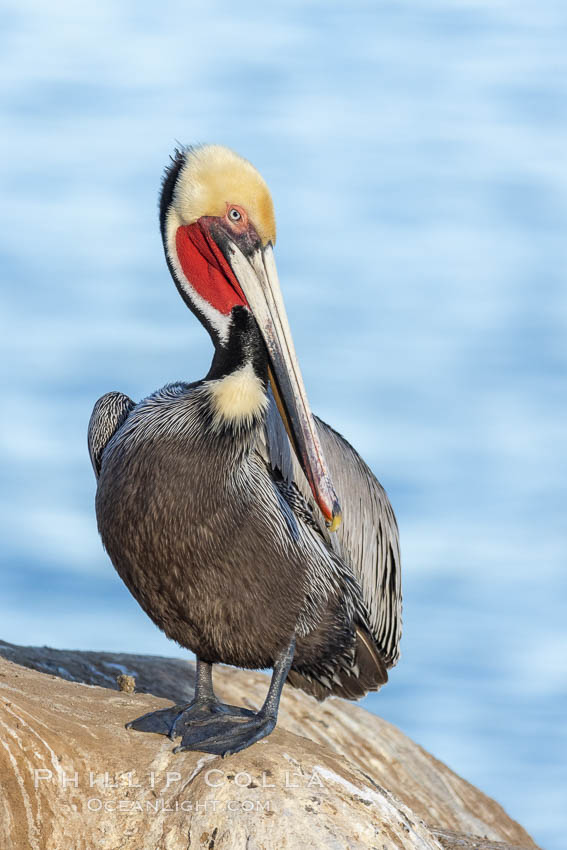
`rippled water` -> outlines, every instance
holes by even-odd
[[[107,3],[7,2],[0,12],[2,229],[2,559],[1,638],[17,642],[145,652],[177,652],[137,608],[101,551],[93,514],[94,483],[85,448],[86,426],[94,398],[115,387],[137,399],[168,380],[203,376],[211,356],[209,339],[180,301],[163,262],[155,213],[159,176],[175,141],[223,141],[259,166],[273,190],[280,227],[276,259],[313,409],[357,445],[387,487],[399,519],[405,570],[405,632],[402,661],[385,690],[365,702],[501,802],[549,850],[559,850],[565,826],[567,732],[566,519],[566,243],[567,7],[561,2],[410,2],[352,3],[340,10],[321,2],[268,7],[247,3]]]

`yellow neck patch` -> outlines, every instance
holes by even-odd
[[[212,400],[214,415],[214,422],[216,426],[227,422],[237,425],[250,425],[254,418],[264,413],[268,402],[265,388],[262,382],[255,373],[251,362],[247,364],[234,372],[221,379],[210,381],[208,387]]]
[[[189,150],[176,183],[173,200],[173,207],[185,225],[191,224],[203,216],[220,216],[225,215],[227,204],[237,204],[245,209],[263,244],[275,244],[276,234],[275,217],[271,195],[263,178],[250,162],[222,145],[206,145]]]

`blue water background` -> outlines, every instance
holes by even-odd
[[[567,8],[563,0],[506,0],[322,3],[134,2],[84,4],[5,1],[0,12],[2,332],[1,638],[20,643],[178,654],[133,602],[101,550],[93,513],[94,482],[85,447],[86,424],[95,398],[115,387],[137,399],[172,379],[202,377],[212,356],[209,339],[178,297],[163,260],[155,213],[159,177],[175,142],[218,141],[232,146],[258,165],[272,188],[278,219],[277,262],[312,408],[354,443],[386,486],[400,522],[406,599],[403,658],[388,687],[365,702],[499,801],[549,850],[561,850],[567,824],[566,428]]]

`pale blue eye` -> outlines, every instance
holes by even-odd
[[[229,210],[229,218],[234,222],[238,222],[241,218],[241,214],[237,209],[233,208]]]

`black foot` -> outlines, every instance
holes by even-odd
[[[193,724],[189,718],[186,723],[184,718],[177,726],[176,733],[181,733],[182,737],[180,744],[174,749],[174,754],[186,750],[194,750],[217,755],[226,756],[241,751],[270,734],[276,726],[276,718],[258,713],[249,718],[238,718],[228,715],[219,715],[204,724]]]
[[[172,739],[180,735],[184,735],[186,730],[191,727],[199,728],[208,727],[210,723],[214,722],[223,717],[235,719],[240,717],[244,722],[247,718],[256,717],[255,713],[245,708],[224,704],[216,700],[200,701],[178,705],[148,713],[126,724],[126,728],[144,732],[151,732],[165,735]],[[207,737],[207,733],[202,737]]]
[[[270,734],[275,727],[281,692],[292,662],[296,639],[292,635],[289,645],[282,650],[275,660],[271,682],[262,709],[256,713],[244,708],[220,703],[214,693],[212,679],[212,664],[197,657],[195,695],[193,702],[148,713],[127,724],[127,728],[166,735],[172,738],[181,736],[181,742],[173,751],[193,750],[223,756],[241,751]]]

